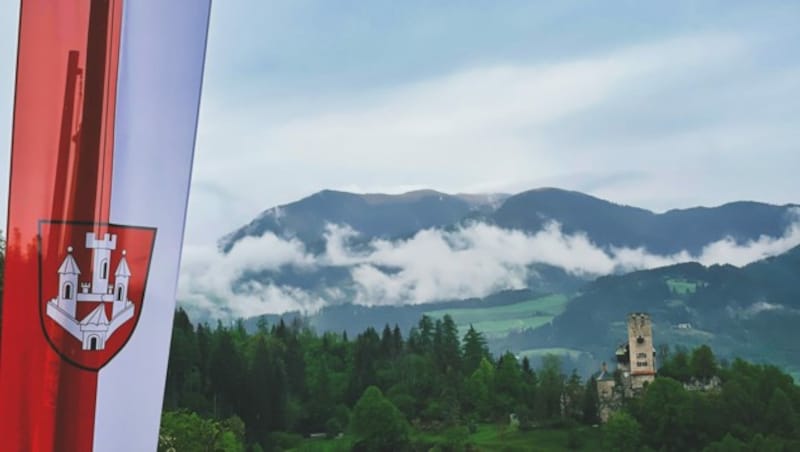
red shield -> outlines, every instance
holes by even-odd
[[[40,315],[43,332],[54,349],[63,359],[80,368],[97,371],[109,362],[125,345],[135,329],[142,310],[145,290],[156,233],[154,228],[128,226],[100,223],[86,223],[63,221],[41,221],[39,225],[39,297]]]

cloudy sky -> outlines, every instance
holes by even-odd
[[[787,2],[665,2],[658,6],[634,2],[354,1],[216,1],[213,6],[205,80],[187,232],[188,244],[209,244],[270,206],[292,201],[324,188],[360,191],[400,192],[425,186],[448,192],[514,192],[539,186],[554,186],[579,190],[619,202],[660,210],[749,199],[778,203],[800,202],[800,51],[799,4]],[[1,0],[0,5],[0,178],[7,178],[18,14],[16,0]],[[0,183],[0,198],[7,199],[6,184]]]

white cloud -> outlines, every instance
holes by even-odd
[[[178,299],[184,304],[217,318],[236,317],[247,317],[260,314],[284,312],[293,310],[314,311],[321,307],[323,300],[298,288],[250,281],[239,284],[245,272],[273,271],[288,266],[301,270],[315,267],[315,258],[306,252],[304,244],[296,240],[283,240],[270,233],[258,238],[245,237],[228,254],[222,254],[214,247],[188,245],[184,247],[179,285]]]
[[[280,287],[251,282],[234,292],[231,288],[245,270],[276,269],[286,265],[301,269],[317,266],[336,266],[349,268],[355,293],[353,302],[366,305],[385,304],[423,303],[442,300],[485,296],[500,290],[526,287],[533,275],[530,265],[545,264],[561,268],[572,274],[589,277],[658,267],[697,260],[705,265],[722,264],[742,265],[784,252],[800,243],[800,210],[798,220],[788,228],[783,236],[775,238],[764,236],[746,243],[737,243],[729,237],[706,245],[698,255],[692,255],[685,251],[670,255],[653,254],[642,248],[600,248],[584,233],[565,234],[558,223],[550,223],[534,235],[481,223],[475,223],[450,231],[434,229],[422,230],[406,240],[374,240],[367,246],[354,247],[349,244],[359,233],[348,226],[329,225],[325,236],[327,244],[324,254],[312,257],[297,240],[283,240],[271,234],[242,240],[225,256],[214,250],[188,250],[182,275],[181,300],[212,312],[219,311],[219,303],[226,305],[235,316],[282,312],[289,310],[314,311],[330,301],[343,299],[342,287],[330,287],[320,293],[311,293],[295,287]]]
[[[721,263],[727,263],[738,266],[742,266],[750,263],[759,260],[782,253],[800,244],[800,209],[795,208],[792,214],[798,219],[790,226],[782,237],[774,238],[764,235],[755,240],[743,245],[738,245],[730,237],[705,246],[700,256],[697,260],[705,265],[709,265]]]
[[[359,291],[356,302],[366,304],[422,303],[447,299],[485,296],[498,290],[523,287],[530,276],[528,266],[535,264],[547,264],[561,268],[570,273],[589,277],[658,267],[697,260],[705,265],[720,264],[742,265],[781,253],[800,244],[800,223],[793,224],[781,238],[763,237],[740,245],[728,237],[707,245],[699,255],[692,255],[686,251],[666,256],[649,253],[643,248],[613,248],[605,250],[597,246],[584,234],[564,234],[557,223],[551,223],[535,234],[507,230],[479,223],[449,232],[434,230],[421,231],[408,240],[391,242],[383,240],[374,241],[370,253],[347,253],[347,247],[332,242],[351,235],[352,231],[339,232],[334,228],[329,236],[329,248],[346,255],[336,257],[335,262],[355,264],[352,274]],[[392,271],[381,271],[388,266]]]
[[[725,308],[728,315],[734,318],[746,319],[750,319],[759,315],[759,314],[773,312],[782,315],[795,315],[800,314],[800,310],[787,307],[781,304],[771,303],[761,300],[744,307],[729,306]]]

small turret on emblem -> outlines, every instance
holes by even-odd
[[[81,342],[83,350],[92,351],[104,349],[107,341],[120,326],[134,317],[135,305],[128,298],[128,286],[131,274],[126,258],[126,251],[122,249],[122,255],[115,271],[113,284],[109,284],[109,269],[112,251],[116,249],[117,236],[113,234],[105,234],[100,240],[92,231],[86,234],[85,248],[92,250],[92,282],[79,282],[80,270],[76,261],[72,254],[73,250],[71,246],[67,248],[67,254],[58,270],[59,280],[59,290],[57,296],[48,301],[46,309],[47,316],[57,323],[65,330]],[[78,306],[83,303],[97,306],[86,315],[77,319]],[[110,315],[107,309],[110,304]]]

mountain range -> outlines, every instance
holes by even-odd
[[[541,230],[548,222],[558,222],[566,233],[583,232],[601,247],[642,247],[653,253],[673,253],[685,251],[695,254],[708,244],[728,237],[739,243],[755,240],[761,236],[780,237],[797,218],[789,213],[799,205],[780,206],[748,201],[733,202],[716,207],[698,207],[655,213],[645,209],[617,204],[578,192],[551,188],[540,188],[516,194],[451,195],[430,190],[422,190],[399,195],[361,194],[325,190],[293,203],[268,209],[246,225],[228,234],[219,241],[220,248],[227,252],[244,237],[258,237],[269,231],[283,238],[297,238],[312,248],[321,243],[327,224],[345,224],[358,231],[365,240],[376,238],[403,238],[427,228],[451,228],[470,221],[478,221],[531,233]]]
[[[278,288],[285,296],[318,300],[313,306],[298,309],[271,309],[269,298],[259,298],[271,315],[251,317],[244,323],[253,329],[261,317],[271,322],[299,317],[320,330],[355,332],[396,323],[406,332],[424,315],[439,317],[450,313],[462,329],[474,325],[485,332],[493,349],[534,356],[553,351],[573,358],[579,367],[594,366],[612,356],[610,345],[624,338],[624,319],[628,312],[645,311],[653,315],[659,344],[688,345],[710,343],[725,355],[770,359],[800,373],[800,352],[793,335],[800,313],[800,210],[797,205],[776,205],[747,201],[734,202],[715,207],[697,207],[660,213],[607,201],[582,193],[544,187],[517,194],[447,194],[425,189],[400,195],[358,194],[326,190],[290,204],[270,208],[242,227],[218,240],[221,256],[231,256],[254,240],[267,236],[300,250],[301,258],[272,265],[248,265],[233,273],[231,296],[245,294],[258,300],[258,290]],[[332,247],[332,227],[347,228],[344,240]],[[598,257],[613,261],[614,266],[581,265]],[[726,255],[747,255],[738,266],[725,264]],[[691,261],[710,254],[707,266]],[[345,256],[336,258],[335,247],[343,248]],[[488,284],[472,284],[486,276]],[[562,247],[554,258],[552,246]]]

